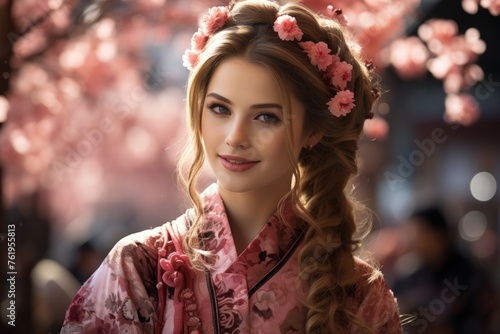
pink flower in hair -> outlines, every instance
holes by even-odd
[[[216,6],[209,9],[206,15],[202,18],[201,30],[204,35],[208,36],[214,33],[218,29],[222,27],[225,23],[228,17],[228,7],[224,6]]]
[[[308,41],[299,44],[302,48],[307,54],[310,59],[311,63],[316,66],[319,70],[324,71],[331,65],[332,61],[332,55],[329,54],[331,51],[326,43],[322,42],[315,43]]]
[[[337,117],[344,116],[351,112],[351,110],[355,107],[354,100],[354,94],[349,90],[344,90],[338,92],[327,104],[331,113]]]
[[[300,46],[304,51],[304,52],[309,53],[312,51],[313,47],[315,47],[315,43],[310,41],[308,41],[304,42],[298,43]]]
[[[324,80],[331,83],[331,81],[335,73],[336,68],[338,63],[340,63],[340,59],[338,55],[332,55],[332,61],[330,65],[324,73]]]
[[[199,53],[193,51],[188,49],[188,51],[187,49],[182,57],[183,62],[183,66],[187,68],[188,70],[192,71],[198,61]]]
[[[191,47],[193,51],[201,51],[205,45],[208,39],[208,36],[204,35],[201,30],[200,28],[192,37],[191,42]]]
[[[352,78],[352,65],[344,61],[338,63],[334,70],[333,75],[331,79],[331,84],[336,87],[337,87],[342,90],[346,89],[347,82],[351,80]]]
[[[300,41],[303,35],[302,30],[298,27],[296,19],[294,17],[287,15],[281,15],[275,20],[273,30],[278,33],[280,39],[287,41],[292,41],[295,39]]]

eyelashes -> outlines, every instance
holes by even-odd
[[[213,113],[217,115],[230,115],[230,112],[228,108],[223,105],[219,103],[210,103],[205,107]]]
[[[281,122],[281,119],[279,118],[275,115],[271,113],[261,113],[257,118],[262,120],[264,123],[268,124],[273,125],[277,124]]]
[[[221,117],[228,116],[232,115],[230,109],[223,104],[216,102],[206,104],[206,109],[216,116]],[[272,112],[261,112],[256,115],[254,119],[258,120],[263,123],[267,125],[276,125],[282,122],[282,120],[279,116]]]

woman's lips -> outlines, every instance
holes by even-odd
[[[232,172],[243,172],[252,168],[257,164],[260,162],[258,161],[248,160],[248,159],[241,157],[237,156],[225,155],[219,155],[219,158],[223,167]]]

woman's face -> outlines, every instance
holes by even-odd
[[[222,62],[215,71],[209,83],[202,110],[201,131],[206,157],[217,178],[219,184],[225,191],[242,193],[249,192],[265,195],[268,190],[275,194],[278,189],[284,193],[290,190],[292,169],[287,155],[285,117],[291,120],[293,153],[297,159],[301,149],[306,143],[303,137],[304,108],[294,96],[291,97],[291,115],[286,115],[284,110],[285,106],[276,79],[270,70],[262,66],[250,63],[240,58],[231,58]]]

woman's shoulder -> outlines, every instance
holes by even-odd
[[[356,272],[359,274],[360,280],[359,282],[362,283],[367,281],[378,280],[383,280],[383,274],[376,265],[366,260],[356,256],[354,258]]]
[[[131,247],[137,247],[140,245],[155,245],[159,241],[160,241],[164,238],[163,234],[164,224],[160,226],[154,227],[127,235],[118,241],[114,247],[116,251],[117,250],[125,249]]]
[[[357,274],[358,279],[356,283],[356,295],[357,299],[364,300],[368,294],[384,294],[388,292],[392,294],[385,281],[383,274],[380,270],[376,265],[370,263],[358,257],[354,257],[355,263],[355,270]]]
[[[138,256],[153,259],[157,259],[159,251],[163,249],[167,250],[168,246],[168,241],[175,237],[180,238],[180,236],[186,229],[186,213],[176,219],[165,223],[159,226],[141,231],[125,236],[117,242],[109,253],[107,258],[108,262],[114,262],[125,257],[137,258]],[[172,236],[172,231],[174,231],[174,236]]]
[[[359,258],[355,257],[356,270],[359,274],[359,278],[356,284],[354,293],[356,304],[359,304],[357,314],[374,328],[384,328],[389,333],[401,333],[401,328],[397,301],[393,293],[387,285],[382,273],[378,268]]]

